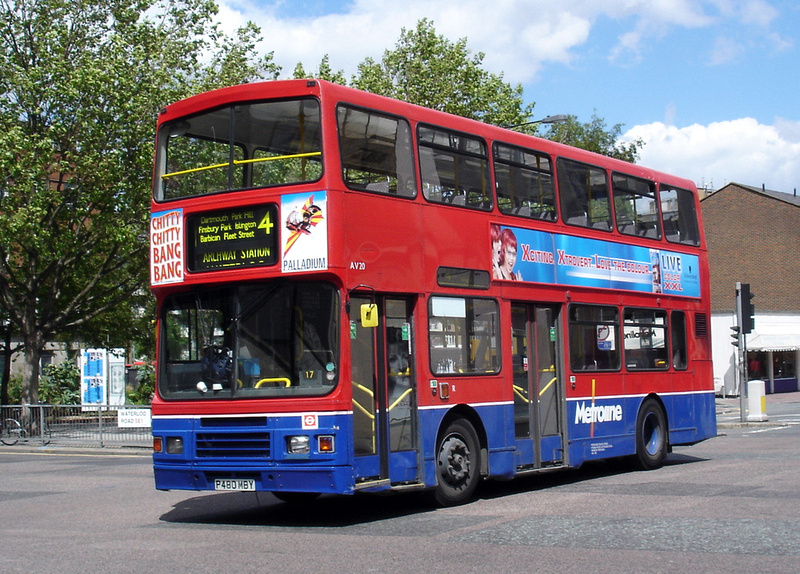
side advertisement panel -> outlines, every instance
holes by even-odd
[[[700,296],[699,261],[697,256],[665,250],[593,239],[497,225],[491,225],[491,260],[494,279],[532,282],[669,294],[696,298]]]

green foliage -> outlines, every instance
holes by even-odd
[[[49,0],[17,0],[0,4],[0,213],[0,305],[25,346],[24,401],[37,403],[39,357],[46,341],[79,339],[91,344],[128,346],[131,340],[151,342],[149,321],[143,318],[142,310],[153,310],[152,297],[148,289],[148,227],[152,165],[153,131],[157,115],[164,104],[212,87],[276,76],[279,68],[271,63],[271,53],[259,59],[253,55],[261,31],[250,23],[229,38],[214,23],[217,7],[213,0],[111,0],[104,2]]]
[[[503,80],[503,76],[490,73],[482,68],[484,53],[472,54],[467,48],[467,39],[463,38],[454,43],[443,36],[437,35],[432,21],[421,19],[414,30],[403,29],[394,50],[386,50],[380,63],[368,58],[358,65],[358,74],[352,78],[351,85],[357,88],[443,111],[497,125],[511,125],[529,121],[533,111],[533,104],[523,106],[522,85],[512,86]]]
[[[330,65],[328,54],[324,55],[316,72],[310,74],[306,73],[302,63],[298,63],[295,68],[293,74],[294,79],[314,78],[342,85],[347,85],[346,75],[341,70],[334,72]]]
[[[22,379],[19,377],[11,377],[8,384],[8,399],[7,404],[12,405],[21,404],[22,400]]]
[[[137,385],[135,389],[127,393],[127,402],[130,404],[142,405],[151,403],[152,397],[155,391],[155,372],[153,364],[147,364],[139,367],[137,375]]]
[[[619,138],[623,124],[616,124],[611,129],[607,129],[605,121],[594,113],[590,122],[581,124],[575,115],[570,115],[564,123],[552,124],[546,135],[548,139],[633,163],[638,160],[640,150],[645,144],[640,138],[628,144],[619,143]]]
[[[81,383],[79,370],[72,361],[64,361],[58,364],[52,364],[45,366],[40,382],[39,391],[39,401],[47,404],[70,405],[80,404],[80,389]]]

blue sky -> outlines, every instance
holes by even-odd
[[[289,77],[298,61],[313,71],[326,53],[333,68],[351,75],[365,57],[380,58],[384,50],[394,48],[402,27],[413,28],[421,17],[432,20],[438,33],[452,40],[466,37],[470,51],[485,53],[484,68],[523,86],[526,102],[536,102],[535,117],[570,113],[587,123],[595,112],[610,126],[623,123],[623,138],[641,138],[645,143],[639,163],[691,179],[698,185],[716,189],[732,181],[792,193],[800,184],[800,3],[792,0],[451,0],[220,0],[220,22],[231,29],[251,19],[261,27],[265,40],[259,47],[283,67],[283,76]]]

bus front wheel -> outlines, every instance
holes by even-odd
[[[436,460],[437,478],[437,485],[433,494],[435,502],[441,506],[452,506],[465,503],[473,496],[478,485],[480,474],[480,447],[476,431],[470,423],[463,419],[456,419],[449,424],[438,444]]]
[[[645,470],[655,469],[662,466],[668,450],[668,432],[665,415],[659,403],[653,399],[648,399],[642,404],[637,418],[636,433],[636,459],[639,467]]]

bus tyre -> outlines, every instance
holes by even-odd
[[[655,469],[662,466],[668,450],[668,434],[666,420],[663,410],[657,400],[649,399],[642,404],[637,418],[636,431],[636,459],[639,467],[645,470]]]
[[[471,499],[477,487],[480,476],[480,448],[477,434],[471,424],[463,419],[456,419],[449,424],[438,445],[436,459],[437,485],[433,493],[434,501],[441,506],[452,506],[462,504]]]

